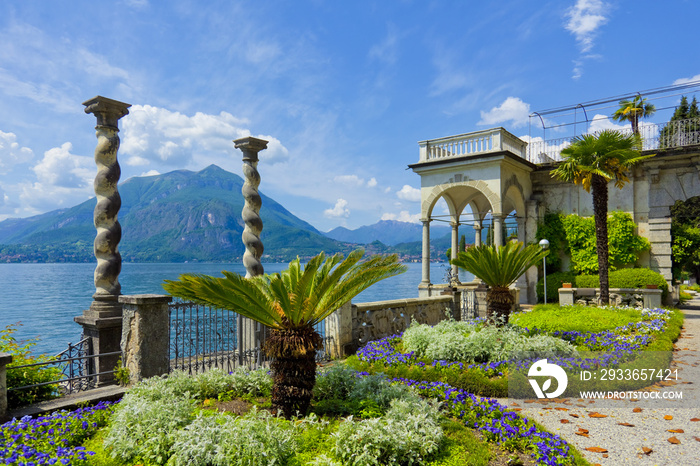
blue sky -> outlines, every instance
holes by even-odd
[[[261,190],[322,231],[342,225],[352,229],[384,219],[418,221],[420,178],[406,167],[418,161],[418,141],[501,126],[518,136],[537,135],[528,124],[531,112],[700,79],[700,50],[697,33],[700,2],[643,0],[470,1],[314,0],[276,1],[131,0],[50,2],[35,0],[4,0],[0,5],[0,219],[29,216],[74,205],[93,196],[94,116],[84,114],[82,102],[98,94],[132,104],[130,115],[120,121],[122,179],[180,169],[199,170],[213,163],[241,175],[241,155],[230,141],[248,134],[270,140],[269,149],[260,154]],[[614,110],[602,110],[597,126],[614,126],[604,118]],[[671,111],[657,112],[656,121],[667,121]]]

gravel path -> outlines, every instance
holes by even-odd
[[[685,318],[681,335],[675,346],[672,369],[678,368],[678,383],[666,386],[655,385],[652,391],[682,391],[683,400],[658,402],[651,400],[640,402],[625,400],[586,401],[571,399],[556,402],[545,400],[511,403],[510,407],[520,410],[519,414],[535,420],[576,447],[590,463],[604,465],[700,465],[700,296],[696,296],[682,308]],[[599,449],[597,453],[586,448]]]

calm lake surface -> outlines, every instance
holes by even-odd
[[[39,339],[33,351],[41,353],[55,354],[66,348],[67,344],[79,341],[82,328],[72,320],[91,304],[94,291],[93,275],[95,264],[0,264],[0,329],[4,329],[7,325],[21,323],[15,335],[18,340]],[[142,294],[147,293],[164,294],[161,284],[166,279],[177,279],[181,273],[198,273],[219,276],[222,269],[245,274],[243,264],[183,263],[154,264],[150,263],[124,263],[120,277],[123,294]],[[421,280],[421,263],[409,263],[407,273],[382,281],[360,294],[353,302],[365,302],[418,297],[418,285]],[[447,264],[433,263],[431,267],[431,282],[442,283]],[[264,264],[266,273],[278,272],[286,268],[288,264]],[[459,280],[470,281],[474,276],[461,272]]]

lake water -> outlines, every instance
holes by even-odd
[[[94,291],[93,275],[95,264],[0,264],[0,330],[10,324],[21,323],[15,336],[18,340],[39,339],[33,351],[42,353],[55,354],[65,349],[68,343],[74,343],[79,340],[82,328],[72,320],[91,304]],[[123,294],[142,294],[147,293],[164,294],[161,284],[166,279],[177,279],[181,273],[198,273],[219,276],[222,269],[244,274],[245,270],[242,264],[183,263],[154,264],[150,263],[124,263],[120,277]],[[384,280],[366,290],[352,301],[356,303],[418,297],[418,285],[421,280],[421,263],[409,263],[407,273]],[[431,267],[431,282],[442,283],[447,264],[433,263]],[[266,273],[278,272],[286,268],[288,264],[264,264]],[[460,280],[469,281],[474,277],[461,271]]]

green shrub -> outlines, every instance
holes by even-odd
[[[544,357],[550,357],[556,355],[567,357],[575,355],[575,348],[570,344],[560,339],[543,335],[533,336],[525,335],[520,327],[508,326],[502,328],[490,326],[477,329],[472,325],[467,325],[463,322],[449,321],[444,321],[433,327],[413,324],[406,330],[402,339],[404,350],[409,351],[414,351],[419,358],[424,358],[428,360],[439,360],[473,362],[503,361],[518,358],[522,355],[535,353]],[[418,330],[421,339],[414,338],[413,333],[414,329]],[[418,347],[411,346],[418,339]],[[423,345],[424,340],[429,342],[427,346]]]
[[[62,379],[62,372],[57,366],[39,366],[15,369],[18,366],[51,361],[53,358],[43,355],[34,355],[30,352],[38,340],[30,340],[19,343],[14,336],[19,323],[7,325],[4,330],[0,330],[0,352],[10,353],[13,357],[12,362],[7,366],[6,379],[7,389],[37,384]],[[59,395],[58,385],[50,384],[32,388],[8,391],[7,396],[8,409],[14,409],[38,402],[55,398]]]
[[[532,311],[512,314],[511,319],[511,324],[532,330],[537,329],[549,332],[559,331],[598,332],[608,330],[634,322],[641,321],[641,311],[634,309],[612,309],[582,306],[581,305],[563,306],[546,304],[548,305],[537,305]]]
[[[334,454],[342,460],[342,464],[352,466],[377,466],[389,464],[419,464],[438,451],[444,434],[440,424],[440,412],[438,406],[422,399],[417,398],[413,400],[394,400],[384,417],[355,422],[350,418],[341,424],[336,435]]]
[[[419,398],[407,385],[393,384],[382,374],[357,377],[355,370],[343,364],[339,364],[319,374],[314,391],[314,400],[313,409],[316,414],[323,415],[345,416],[350,415],[366,418],[379,417],[385,413],[393,400],[400,399],[413,400]]]
[[[573,272],[556,272],[558,273],[547,274],[547,303],[559,303],[559,298],[558,289],[562,287],[563,283],[575,283],[576,274]],[[536,285],[536,291],[538,302],[544,302],[544,279],[540,279]]]
[[[316,383],[313,390],[315,400],[334,399],[341,399],[346,398],[354,386],[357,378],[355,370],[344,364],[337,364],[327,369],[321,371],[317,374]]]
[[[195,401],[187,394],[174,397],[171,392],[155,399],[133,394],[127,393],[117,407],[111,420],[108,433],[105,438],[105,447],[111,450],[112,456],[126,462],[140,460],[149,464],[165,464],[172,453],[171,449],[175,440],[173,436],[177,430],[189,424],[194,418]]]
[[[200,374],[192,375],[182,371],[176,371],[166,376],[148,378],[131,389],[129,393],[156,401],[166,397],[179,396],[188,392],[193,399],[202,400],[209,398],[216,398],[221,394],[227,394],[231,397],[246,395],[257,396],[269,396],[272,384],[271,378],[266,369],[251,371],[246,368],[239,368],[230,374],[216,368]]]
[[[286,464],[288,459],[294,454],[296,444],[295,439],[297,429],[294,424],[275,417],[266,411],[257,411],[255,408],[244,416],[236,417],[220,414],[212,415],[200,415],[189,425],[173,434],[174,442],[172,448],[173,455],[168,463],[174,466],[244,465],[253,466],[265,466],[273,464]]]
[[[662,300],[665,300],[668,294],[668,284],[661,274],[646,268],[628,268],[613,271],[609,273],[609,288],[644,288],[648,285],[657,285],[662,291]],[[575,286],[581,288],[599,288],[599,275],[580,275],[575,278]]]

